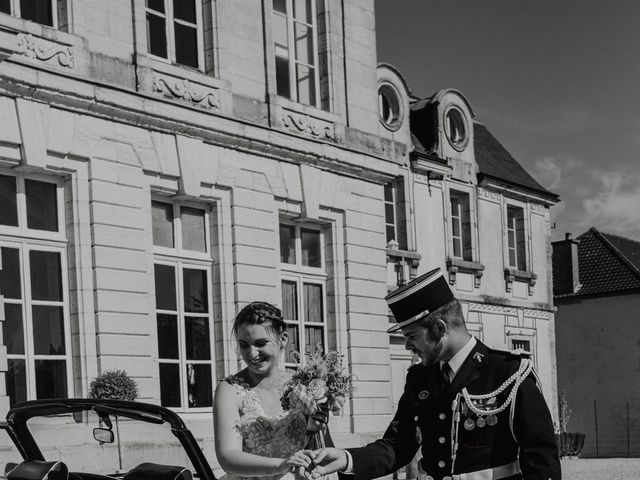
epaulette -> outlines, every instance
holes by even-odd
[[[491,347],[490,350],[499,353],[512,356],[519,357],[524,357],[528,358],[532,356],[532,353],[526,350],[520,348],[516,349],[504,349]]]

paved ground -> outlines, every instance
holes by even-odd
[[[640,458],[629,459],[625,458],[621,459],[562,459],[562,474],[563,480],[635,480],[640,479]]]

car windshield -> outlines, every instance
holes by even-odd
[[[46,460],[60,460],[66,464],[70,472],[90,473],[113,476],[125,473],[137,465],[146,462],[186,467],[196,474],[183,447],[173,434],[168,423],[161,424],[144,422],[116,416],[112,413],[108,415],[114,439],[112,443],[102,443],[94,439],[94,428],[108,429],[108,425],[94,411],[86,411],[81,413],[30,418],[27,425]]]

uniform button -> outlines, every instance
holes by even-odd
[[[444,444],[445,442],[445,437],[439,437],[438,440],[440,444]]]
[[[446,464],[444,461],[440,461],[439,460],[438,465],[440,468],[444,468]]]
[[[416,415],[414,418],[414,421],[418,421],[419,419],[420,418]]]
[[[440,420],[444,420],[446,418],[446,414],[443,412],[439,414],[439,418]]]

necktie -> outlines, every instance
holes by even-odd
[[[441,368],[442,378],[444,384],[449,385],[450,383],[450,373],[453,371],[447,362],[443,363]]]

